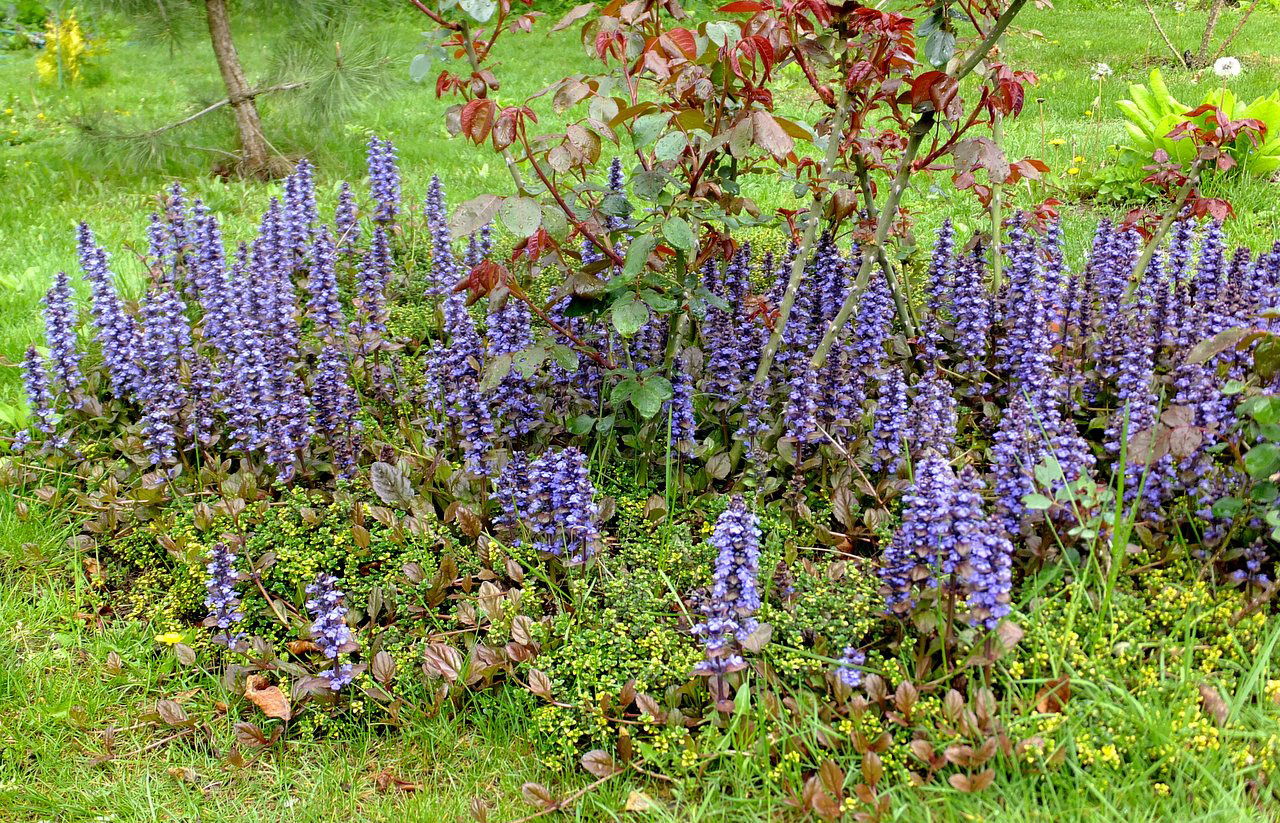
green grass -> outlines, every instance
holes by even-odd
[[[473,796],[493,802],[490,820],[507,821],[530,811],[518,798],[521,782],[537,779],[564,793],[586,784],[586,777],[550,769],[537,759],[523,703],[497,693],[397,730],[377,726],[343,732],[340,738],[290,739],[237,770],[220,762],[234,740],[229,722],[215,707],[224,696],[215,678],[180,668],[156,646],[153,626],[84,613],[94,603],[81,554],[66,544],[73,528],[39,507],[20,520],[15,496],[0,497],[0,808],[0,820],[226,821],[465,820]],[[31,54],[0,55],[0,127],[0,198],[0,355],[9,366],[40,333],[37,301],[54,271],[76,269],[73,229],[87,219],[116,258],[118,273],[138,284],[142,269],[125,249],[144,247],[145,216],[155,193],[176,177],[224,218],[230,236],[241,239],[277,188],[220,180],[204,174],[218,156],[194,150],[160,170],[137,172],[84,149],[70,121],[102,110],[143,128],[186,113],[193,93],[216,95],[211,53],[198,36],[174,51],[105,20],[99,26],[109,37],[90,84],[63,90],[34,82]],[[1009,44],[1013,64],[1034,68],[1043,82],[1030,93],[1025,114],[1007,127],[1009,154],[1042,156],[1055,168],[1052,184],[1070,186],[1066,167],[1093,168],[1123,132],[1114,102],[1130,82],[1142,82],[1164,49],[1137,3],[1091,8],[1061,0],[1056,11],[1030,11]],[[1000,778],[992,790],[968,797],[943,786],[894,790],[894,821],[1274,821],[1277,809],[1255,807],[1238,767],[1221,751],[1185,751],[1167,794],[1153,792],[1151,776],[1067,765],[1059,772]],[[393,13],[366,28],[365,37],[383,39],[396,61],[390,89],[339,124],[318,130],[300,124],[285,103],[263,105],[270,137],[286,154],[309,153],[319,166],[320,191],[333,193],[339,180],[362,178],[363,143],[370,132],[394,138],[401,154],[407,203],[421,202],[430,173],[443,176],[453,202],[507,186],[498,158],[447,137],[441,116],[444,104],[405,77],[419,22]],[[758,759],[727,751],[704,776],[681,777],[674,785],[620,776],[584,798],[564,818],[588,821],[756,821],[782,816],[785,808]],[[1172,740],[1184,719],[1171,705],[1137,702],[1112,684],[1076,671],[1077,739],[1092,723],[1118,717],[1136,725],[1153,745]],[[588,64],[572,34],[508,38],[502,54],[505,100],[523,96]],[[1230,237],[1257,247],[1280,232],[1280,203],[1274,183],[1253,180],[1210,188],[1237,204]],[[1280,27],[1274,13],[1262,12],[1233,51],[1247,68],[1232,88],[1249,97],[1270,92],[1280,72],[1274,46]],[[919,214],[921,239],[948,214],[973,228],[982,217],[976,205],[941,176],[920,180],[906,205]],[[165,736],[151,728],[129,728],[160,699],[179,695],[210,731],[151,747]],[[253,74],[267,73],[280,30],[256,20],[238,32],[241,53]],[[1111,210],[1076,201],[1063,191],[1067,232],[1078,260],[1092,224]],[[1166,67],[1172,90],[1193,99],[1213,80]],[[1274,671],[1274,655],[1265,653],[1242,678],[1256,692]],[[1261,735],[1276,726],[1239,693],[1237,709]],[[415,792],[379,791],[377,775],[385,770],[419,787]],[[657,811],[622,812],[633,789],[660,800]],[[1123,625],[1092,629],[1086,641],[1101,648],[1124,633]],[[1176,17],[1173,36],[1190,44],[1199,12]],[[5,368],[0,398],[14,401],[20,391],[15,368]],[[765,206],[793,205],[779,186],[756,191]],[[1116,71],[1101,89],[1089,77],[1089,65],[1102,60]],[[112,726],[117,759],[90,767]],[[224,147],[230,136],[223,123],[194,133]],[[1174,687],[1196,688],[1198,673],[1169,671]],[[1178,629],[1191,645],[1199,637],[1195,614]],[[109,673],[105,661],[112,650],[124,661],[121,673]],[[813,111],[800,98],[787,109],[802,118]]]

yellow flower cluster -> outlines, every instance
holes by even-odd
[[[37,73],[41,80],[47,82],[72,83],[80,81],[87,59],[101,52],[100,46],[87,38],[73,8],[64,18],[52,14],[46,24],[45,48],[36,60]]]

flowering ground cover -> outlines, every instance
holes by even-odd
[[[305,156],[275,185],[165,180],[147,213],[86,207],[83,219],[53,230],[14,292],[14,391],[3,463],[5,675],[0,680],[0,814],[19,819],[478,819],[682,820],[1272,819],[1280,730],[1274,611],[1280,424],[1280,249],[1272,183],[1153,167],[1182,198],[1150,220],[1069,199],[1102,103],[1066,95],[1058,139],[1029,106],[1008,124],[1007,156],[1063,139],[1071,166],[1044,182],[1031,164],[998,195],[963,201],[953,188],[998,187],[994,155],[979,151],[983,184],[926,164],[902,205],[922,218],[890,246],[875,228],[878,185],[836,220],[761,221],[709,210],[722,189],[687,208],[654,173],[700,157],[666,137],[588,163],[553,151],[592,152],[565,117],[566,143],[526,145],[523,163],[571,164],[575,210],[519,193],[487,198],[463,168],[434,167],[395,128],[333,139],[359,145],[359,166]],[[907,69],[910,21],[867,13],[846,24],[891,76]],[[763,212],[841,199],[773,182],[740,190]],[[1187,135],[1209,163],[1250,124],[1224,119]],[[1051,36],[1055,19],[1125,20],[1124,12],[1069,7],[1026,18]],[[475,125],[486,104],[461,88],[460,140],[500,145]],[[811,181],[835,174],[831,163],[765,149],[741,163],[819,166]],[[735,27],[769,23],[763,3],[729,3]],[[797,63],[788,65],[791,95],[823,105]],[[486,148],[464,168],[502,174],[503,156]],[[1033,39],[1009,48],[1041,59],[1053,41]],[[1112,75],[1095,70],[1073,92],[1090,96]],[[1103,42],[1088,56],[1125,68]],[[673,54],[698,48],[667,32]]]

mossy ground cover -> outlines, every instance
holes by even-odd
[[[407,531],[375,511],[384,502],[359,482],[330,495],[295,492],[256,507],[231,524],[181,505],[120,539],[89,551],[47,496],[70,484],[56,475],[3,496],[0,578],[0,707],[0,820],[202,820],[467,819],[477,807],[499,822],[530,813],[520,787],[536,781],[565,796],[591,783],[577,762],[586,749],[629,750],[644,769],[613,778],[566,806],[566,820],[738,821],[786,818],[806,779],[828,760],[853,774],[868,747],[880,755],[888,820],[1268,820],[1276,815],[1271,776],[1280,765],[1280,685],[1274,664],[1280,631],[1269,610],[1190,560],[1170,563],[1137,549],[1116,581],[1085,556],[1040,571],[1010,617],[1024,636],[980,667],[920,682],[920,638],[908,627],[891,636],[866,558],[833,553],[811,524],[771,515],[765,521],[761,579],[772,595],[760,616],[774,632],[758,655],[763,667],[730,695],[734,710],[694,716],[673,709],[708,686],[688,673],[702,655],[680,595],[708,584],[715,553],[705,542],[718,508],[664,498],[659,468],[620,461],[601,470],[597,485],[610,502],[608,561],[586,575],[556,577],[519,550],[468,539],[454,523]],[[74,268],[73,223],[89,218],[112,247],[143,246],[144,221],[125,219],[175,174],[226,218],[230,232],[247,237],[270,189],[206,178],[200,160],[141,175],[79,154],[68,120],[86,105],[163,114],[183,100],[183,77],[204,71],[204,47],[173,53],[107,20],[108,51],[87,86],[57,91],[27,82],[30,65],[0,64],[13,91],[2,184],[17,195],[0,204],[0,270],[7,279],[3,350],[12,362],[39,330],[36,302],[50,271]],[[279,729],[219,675],[225,656],[202,627],[204,556],[215,534],[245,531],[245,558],[264,569],[247,628],[288,660],[303,620],[304,588],[321,568],[342,573],[354,621],[369,619],[365,641],[397,663],[390,687],[367,671],[339,706],[302,711],[276,743],[257,751],[237,737],[237,721]],[[1044,33],[1012,39],[1010,47],[1042,70],[1044,102],[1010,127],[1011,154],[1039,153],[1052,163],[1064,196],[1119,135],[1119,119],[1108,103],[1128,81],[1143,80],[1155,47],[1141,11],[1125,7],[1077,8],[1063,1],[1056,12],[1029,14],[1026,25]],[[396,138],[406,173],[406,202],[420,202],[429,171],[445,174],[458,201],[482,190],[503,170],[448,141],[429,92],[405,83],[318,141],[290,133],[286,116],[273,118],[282,140],[315,153],[323,188],[360,175],[359,145],[370,130]],[[422,642],[462,630],[491,648],[539,648],[541,653],[456,689],[422,673]],[[1240,215],[1228,228],[1239,243],[1274,235],[1280,220],[1273,184],[1242,181],[1223,185]],[[507,56],[532,91],[581,60],[570,35]],[[877,647],[865,667],[891,689],[914,680],[919,695],[842,691],[830,668],[843,646],[868,643]],[[939,179],[911,194],[924,237],[945,215],[980,215]],[[1262,20],[1236,48],[1253,69],[1240,80],[1243,94],[1265,93],[1275,20]],[[414,46],[412,25],[394,18],[378,29],[404,58]],[[194,724],[169,726],[146,719],[160,700],[175,700]],[[393,322],[408,337],[427,320],[412,303],[397,307]],[[250,65],[265,65],[269,26],[241,44]],[[485,591],[486,568],[519,569],[520,585]],[[398,251],[410,282],[426,239],[407,236]],[[995,763],[993,787],[965,793],[951,777],[974,778]],[[1071,199],[1066,224],[1094,223],[1095,204]],[[1085,67],[1099,60],[1117,71],[1100,91]],[[988,759],[939,753],[994,740]],[[791,205],[780,186],[761,195],[767,206]],[[178,643],[196,652],[194,666],[175,653]],[[848,795],[849,815],[873,807]],[[545,677],[543,695],[519,687]],[[393,689],[394,704],[370,692]],[[5,388],[18,397],[15,369]],[[648,701],[621,701],[628,689]]]

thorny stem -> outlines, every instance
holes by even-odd
[[[546,188],[571,224],[605,256],[615,265],[621,267],[625,266],[626,260],[612,246],[598,237],[576,214],[550,180],[537,162],[527,137],[526,130],[522,124],[519,128],[519,135],[528,160],[536,175]]]
[[[507,286],[510,294],[528,305],[533,312],[550,327],[570,341],[580,351],[606,369],[612,370],[616,368],[615,364],[597,350],[586,343],[569,329],[553,319],[546,310],[540,306],[517,284],[513,282]]]
[[[420,0],[410,0],[408,1],[438,25],[446,29],[455,31],[459,29],[459,25],[448,21],[427,6]]]
[[[1259,4],[1259,0],[1253,0],[1237,26],[1218,48],[1209,62],[1216,61],[1226,50],[1242,31],[1252,14]]]
[[[876,254],[880,267],[889,285],[897,313],[909,338],[917,333],[917,324],[911,309],[910,300],[904,296],[902,287],[906,283],[900,283],[883,246],[877,245]],[[868,169],[861,157],[855,157],[855,165],[868,215],[872,221],[878,221],[879,213],[874,201],[874,197]]]
[[[912,128],[911,136],[902,156],[885,205],[881,212],[874,241],[875,246],[882,250],[912,170],[915,157],[925,136],[932,127],[937,113],[931,111],[924,113]],[[857,278],[811,359],[811,366],[817,370],[824,364],[839,332],[848,322],[866,287],[876,256],[867,248]],[[972,72],[993,49],[1013,19],[1028,0],[1013,0],[996,21],[982,42],[953,75],[958,82]]]
[[[1211,0],[1211,4],[1208,18],[1199,49],[1196,55],[1196,65],[1204,65],[1212,39],[1216,27],[1226,0]]]
[[[762,385],[767,378],[782,340],[783,333],[803,279],[809,256],[817,241],[824,196],[820,189],[815,191],[813,205],[806,219],[805,232],[793,262],[789,278],[772,332],[761,354],[753,382],[757,386]],[[828,135],[828,143],[818,176],[820,180],[828,175],[833,168],[839,155],[842,131],[850,113],[851,97],[847,84],[842,84],[840,95]]]
[[[1001,252],[1002,206],[1002,191],[1000,181],[991,180],[992,194],[990,205],[992,262],[992,278],[990,288],[991,294],[999,294],[1002,283],[1003,271],[1003,261]],[[998,146],[1003,144],[1003,117],[997,110],[993,115],[992,129],[993,139]]]
[[[1188,199],[1198,184],[1200,176],[1205,164],[1205,158],[1198,155],[1189,171],[1187,179],[1174,201],[1166,211],[1158,228],[1148,241],[1131,274],[1127,295],[1132,296],[1138,282],[1145,273],[1156,251],[1159,247]]]
[[[901,198],[906,189],[914,159],[934,120],[934,112],[926,112],[914,126],[907,146],[902,156],[884,207],[881,212],[872,246],[863,250],[863,260],[856,279],[814,353],[811,363],[813,369],[820,369],[825,362],[839,333],[849,321],[870,279],[871,272],[879,258],[875,250],[882,252]]]

